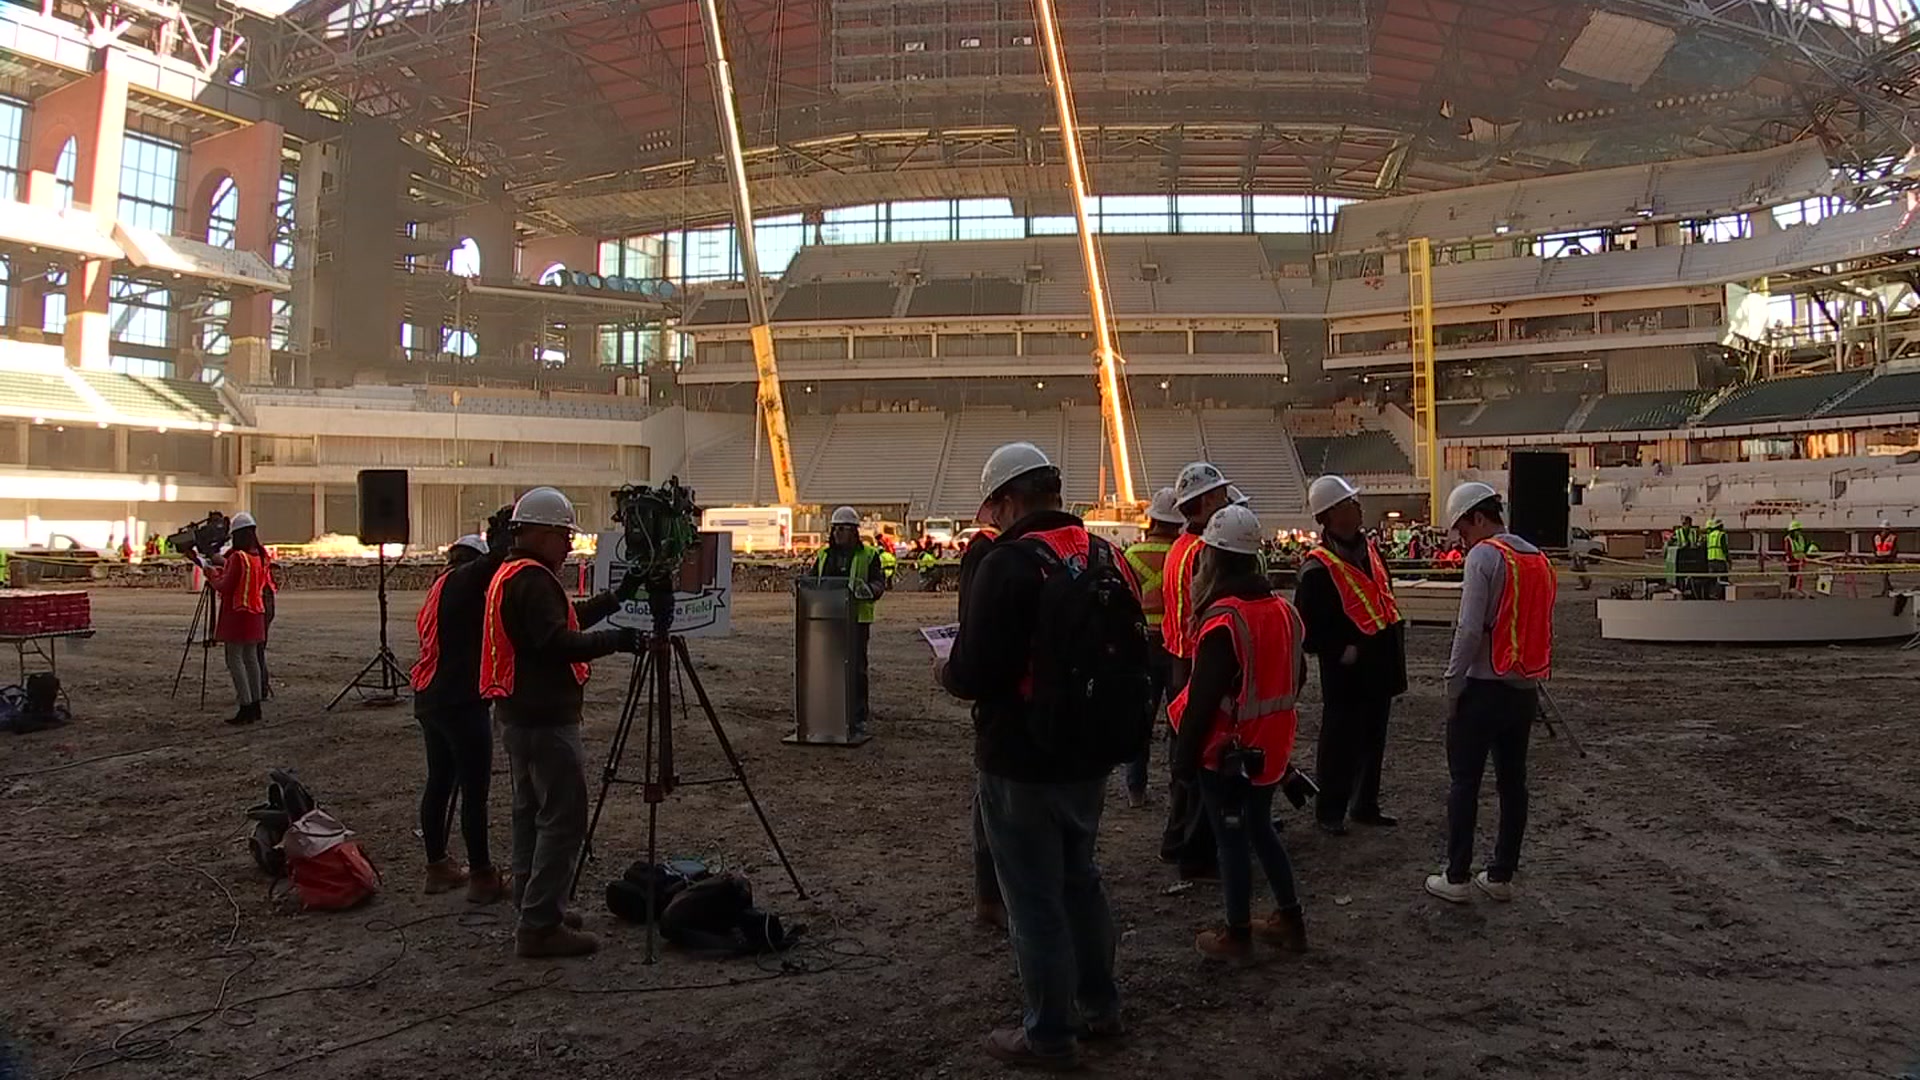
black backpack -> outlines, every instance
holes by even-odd
[[[275,768],[270,770],[266,801],[249,808],[246,816],[255,823],[249,845],[255,862],[261,871],[276,879],[286,876],[285,856],[279,845],[292,824],[317,807],[314,798],[291,769]]]
[[[1155,716],[1147,625],[1140,601],[1118,563],[1112,546],[1093,536],[1085,563],[1064,561],[1041,540],[1026,538],[1017,543],[1041,562],[1044,579],[1034,623],[1029,718],[1031,735],[1042,752],[1061,760],[1108,768],[1135,760],[1149,747]]]

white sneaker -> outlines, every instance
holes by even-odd
[[[1449,903],[1462,904],[1470,902],[1473,888],[1467,882],[1455,883],[1448,880],[1444,873],[1438,873],[1426,877],[1425,888],[1428,893]]]
[[[1489,878],[1486,871],[1482,871],[1473,878],[1472,885],[1493,900],[1504,903],[1513,901],[1516,894],[1511,881],[1494,881]]]

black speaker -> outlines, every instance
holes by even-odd
[[[1569,542],[1570,462],[1567,453],[1551,451],[1515,451],[1510,456],[1508,500],[1509,526],[1512,532],[1543,548],[1565,548]]]
[[[359,515],[358,539],[364,544],[407,544],[410,540],[410,520],[407,470],[401,469],[362,469],[357,476]]]

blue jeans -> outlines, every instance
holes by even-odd
[[[1079,1018],[1092,1022],[1118,1016],[1119,996],[1113,977],[1115,937],[1109,905],[1094,856],[1107,779],[1052,783],[1024,783],[984,773],[979,776],[978,804],[1005,904],[1025,1003],[1024,1026],[1029,1045],[1038,1053],[1067,1053],[1074,1049]]]
[[[1198,775],[1198,787],[1218,843],[1220,875],[1228,928],[1239,931],[1251,928],[1251,856],[1258,856],[1279,910],[1297,910],[1300,906],[1292,867],[1287,853],[1272,822],[1272,804],[1278,785],[1240,787],[1212,769],[1202,768]]]

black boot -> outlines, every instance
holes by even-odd
[[[244,705],[240,705],[233,716],[224,721],[230,725],[236,726],[243,725],[250,722],[249,711],[250,706]]]
[[[244,714],[245,712],[244,722],[249,724],[259,721],[262,717],[262,704],[257,701],[245,707]]]

